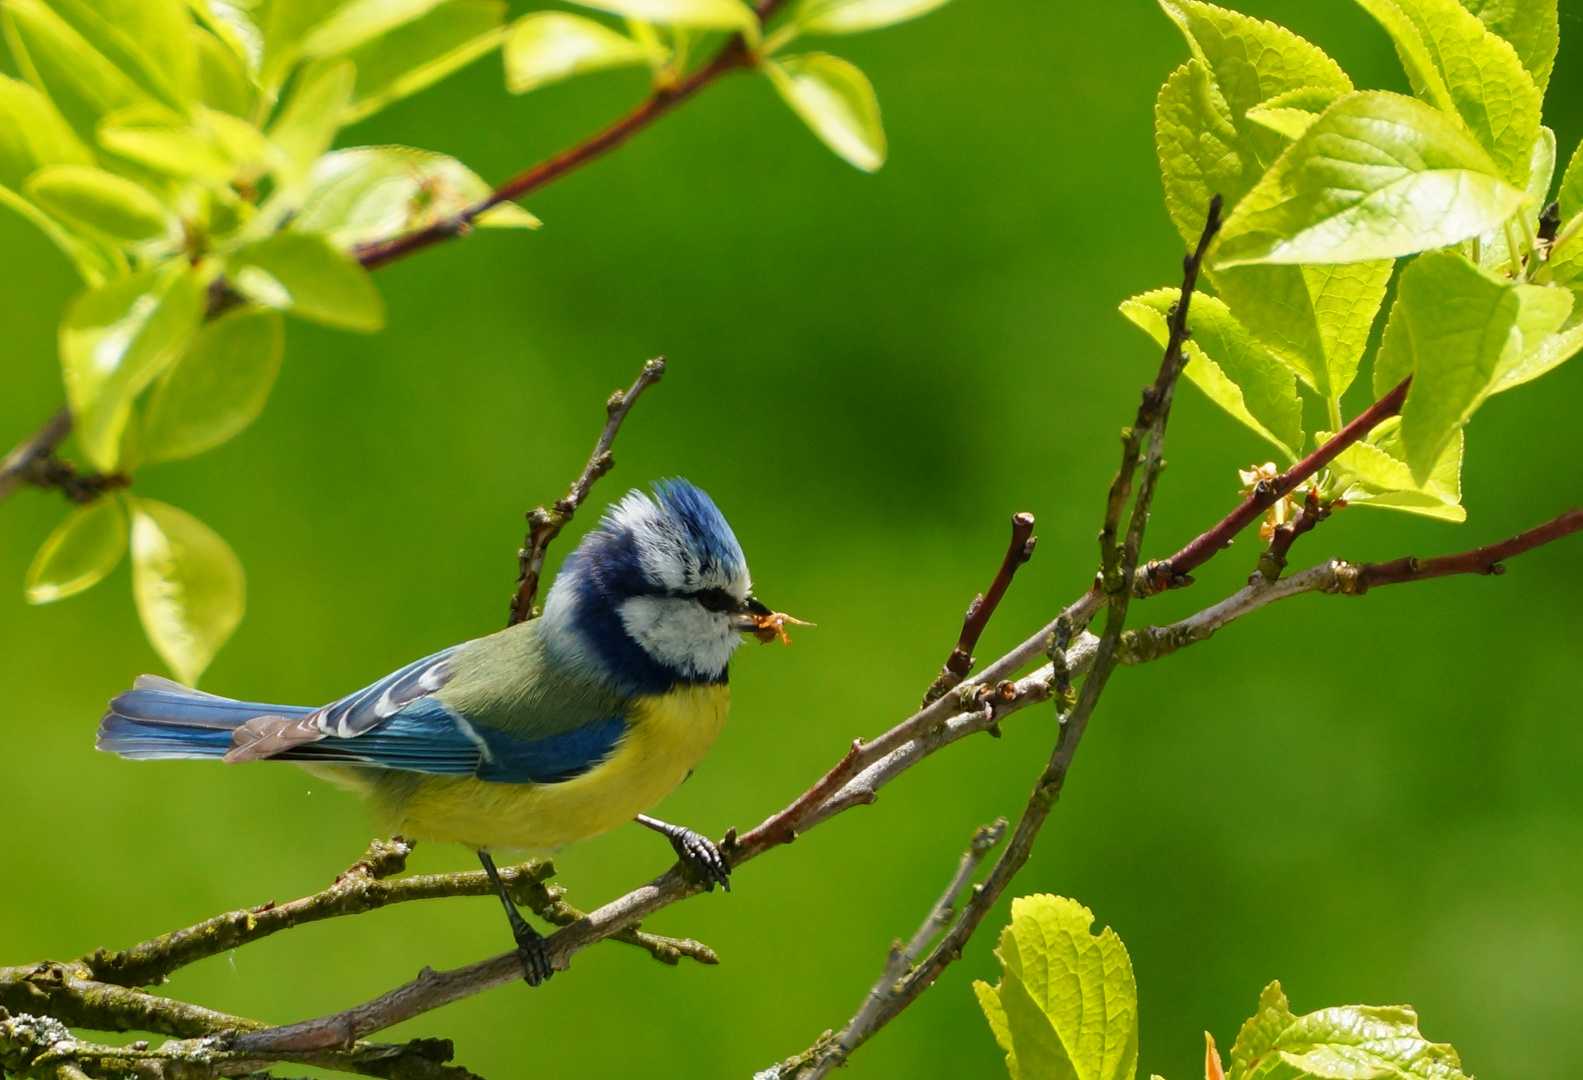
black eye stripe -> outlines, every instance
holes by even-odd
[[[706,610],[717,613],[723,613],[735,610],[739,605],[739,601],[725,589],[719,588],[711,588],[694,594],[695,598]]]

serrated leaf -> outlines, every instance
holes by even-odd
[[[49,97],[83,142],[91,141],[99,119],[110,112],[147,99],[146,93],[42,0],[7,0],[0,12],[11,49],[26,79]]]
[[[134,398],[178,355],[198,326],[203,314],[206,282],[201,273],[179,264],[137,272],[81,293],[68,307],[58,332],[63,379],[74,418],[76,438],[86,457],[103,472],[117,470],[122,438]]]
[[[663,26],[677,26],[741,32],[754,41],[759,33],[759,20],[753,9],[738,0],[573,0],[584,6],[606,11],[632,19]]]
[[[42,166],[58,164],[92,164],[92,157],[47,97],[28,84],[0,75],[0,184],[13,189],[20,188],[25,178]]]
[[[1093,915],[1087,908],[1063,897],[1036,895],[1013,900],[1011,924],[1003,931],[996,954],[1004,969],[998,987],[974,986],[994,1026],[1003,1021],[1012,1075],[1033,1080],[1132,1080],[1137,1064],[1137,1015],[1136,988],[1129,956],[1116,933],[1107,927],[1098,937],[1092,934]]]
[[[507,87],[510,92],[519,94],[587,72],[645,64],[656,57],[652,50],[598,22],[562,12],[537,12],[518,20],[507,35],[503,48]]]
[[[56,165],[46,167],[33,174],[25,185],[26,193],[40,206],[72,226],[89,229],[101,236],[124,242],[137,242],[165,235],[175,220],[162,203],[141,186],[121,176],[91,166],[77,165]]]
[[[1512,44],[1524,67],[1529,72],[1542,96],[1546,91],[1559,45],[1558,5],[1555,0],[1461,0],[1462,5],[1478,17],[1490,31]]]
[[[245,610],[245,579],[239,561],[223,538],[193,516],[170,505],[145,499],[132,500],[131,544],[134,598],[146,633],[153,646],[181,681],[194,686],[213,658],[235,630]]]
[[[1552,183],[1556,159],[1556,140],[1551,128],[1541,126],[1530,153],[1530,173],[1525,190],[1528,197],[1528,204],[1521,213],[1527,220],[1527,228],[1518,233],[1519,237],[1525,232],[1536,227],[1539,211],[1546,204]],[[1482,234],[1478,239],[1480,265],[1486,268],[1510,269],[1511,259],[1507,228],[1500,228]],[[1526,245],[1519,238],[1519,258],[1527,257]]]
[[[250,299],[326,325],[361,332],[374,332],[384,327],[385,309],[383,300],[368,272],[321,236],[298,233],[281,233],[240,249],[230,259],[237,289]]]
[[[1583,349],[1583,321],[1547,337],[1518,357],[1516,361],[1504,366],[1488,393],[1492,395],[1532,381],[1570,359]]]
[[[263,409],[279,371],[283,353],[283,329],[281,316],[273,310],[236,310],[205,324],[184,352],[153,387],[141,429],[137,450],[144,465],[190,457],[222,444],[246,428]]]
[[[1562,221],[1570,223],[1579,213],[1583,213],[1583,143],[1580,143],[1571,156],[1562,178],[1557,197]]]
[[[356,66],[356,82],[351,105],[345,117],[346,124],[360,120],[435,83],[489,53],[503,41],[506,4],[501,0],[452,0],[437,7],[423,17],[398,28],[348,54]]]
[[[840,35],[865,31],[897,24],[923,16],[944,5],[949,0],[802,0],[793,17],[793,21],[803,33]]]
[[[1005,1053],[1008,1072],[1011,1080],[1020,1080],[1020,1074],[1006,1012],[1001,1003],[999,989],[981,980],[975,980],[973,984],[975,995],[998,1044]]]
[[[1193,335],[1185,345],[1189,360],[1182,373],[1232,416],[1281,449],[1295,462],[1302,445],[1301,409],[1292,372],[1252,338],[1220,299],[1195,293],[1188,316]],[[1168,317],[1181,292],[1166,288],[1136,296],[1120,305],[1123,314],[1164,346],[1169,336]]]
[[[95,585],[113,570],[127,550],[128,522],[119,500],[113,497],[104,497],[91,504],[75,508],[52,532],[38,550],[25,578],[24,595],[29,604],[45,604],[77,594]]]
[[[1438,108],[1461,117],[1469,130],[1500,167],[1502,176],[1516,186],[1524,186],[1528,180],[1530,148],[1538,131],[1542,95],[1511,45],[1493,32],[1455,0],[1358,0],[1380,22],[1391,36],[1416,94]]]
[[[355,66],[345,58],[314,66],[304,71],[280,115],[268,131],[268,136],[279,154],[277,171],[286,185],[299,181],[318,157],[329,149],[339,128],[345,121],[355,81]]]
[[[845,60],[821,52],[763,61],[761,67],[783,99],[830,149],[855,167],[871,173],[880,168],[886,158],[886,143],[878,103],[871,85],[860,70]]]
[[[1278,95],[1245,112],[1248,119],[1294,140],[1300,137],[1322,112],[1347,92],[1333,87],[1301,87]]]
[[[1384,91],[1352,93],[1337,102],[1272,166],[1228,218],[1218,241],[1215,264],[1220,267],[1251,263],[1345,263],[1398,257],[1458,242],[1501,225],[1524,203],[1525,193],[1503,180],[1489,156],[1463,131],[1459,122],[1416,100]]]
[[[1293,1015],[1277,981],[1265,989],[1258,1013],[1244,1025],[1232,1050],[1230,1080],[1355,1080],[1366,1078],[1398,1080],[1465,1080],[1457,1053],[1447,1044],[1430,1043],[1419,1031],[1417,1016],[1410,1007],[1345,1006],[1322,1010],[1302,1016]]]
[[[1318,114],[1295,108],[1283,107],[1261,107],[1248,110],[1247,119],[1293,140],[1300,138],[1318,117]]]
[[[354,147],[326,154],[316,161],[307,178],[303,202],[292,223],[293,231],[322,234],[343,251],[364,242],[397,235],[448,217],[490,195],[491,187],[454,157],[400,146]]]
[[[399,27],[419,19],[438,5],[443,0],[350,0],[338,7],[304,37],[299,47],[301,55],[308,58],[323,58],[342,55]]]
[[[1400,417],[1392,417],[1378,425],[1364,441],[1354,444],[1341,453],[1330,467],[1347,485],[1339,496],[1348,503],[1398,510],[1455,522],[1465,521],[1466,511],[1461,505],[1460,474],[1464,451],[1464,433],[1459,429],[1440,457],[1426,482],[1420,486],[1412,477],[1400,436]],[[1320,433],[1321,442],[1329,439],[1331,433]]]

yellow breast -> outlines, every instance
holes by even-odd
[[[728,686],[686,686],[666,694],[637,699],[631,711],[629,732],[608,760],[581,776],[556,784],[499,784],[468,777],[426,776],[389,801],[373,796],[396,833],[414,839],[459,842],[473,846],[544,852],[609,831],[654,806],[679,785],[704,758],[723,727],[729,704]]]

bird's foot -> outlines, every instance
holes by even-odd
[[[514,935],[517,946],[518,955],[524,971],[524,980],[531,986],[536,987],[551,977],[555,973],[550,961],[547,946],[547,938],[524,922],[520,928],[514,928]]]
[[[695,831],[673,825],[667,834],[673,848],[681,860],[701,878],[708,890],[718,883],[728,892],[730,891],[730,869],[716,844],[705,836]]]

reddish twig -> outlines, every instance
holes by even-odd
[[[938,676],[923,696],[923,704],[928,705],[962,682],[974,665],[973,651],[1019,568],[1031,558],[1037,541],[1033,533],[1035,519],[1031,513],[1021,512],[1013,516],[1011,540],[1002,563],[987,592],[976,596],[967,609],[962,630],[957,643]]]
[[[83,473],[73,464],[56,457],[54,452],[71,433],[73,423],[70,411],[63,406],[36,432],[14,448],[0,463],[0,502],[4,502],[16,489],[24,485],[59,489],[72,501],[79,504],[89,503],[107,491],[125,487],[131,480],[122,474]]]
[[[1326,466],[1348,447],[1361,440],[1380,423],[1400,411],[1412,381],[1410,375],[1306,458],[1272,480],[1260,482],[1242,504],[1215,526],[1197,537],[1169,559],[1151,564],[1143,570],[1135,584],[1135,591],[1144,595],[1192,583],[1188,575],[1231,544],[1234,538],[1280,500],[1293,492],[1305,481]]]
[[[1356,564],[1337,571],[1343,592],[1356,595],[1375,587],[1462,574],[1501,575],[1504,571],[1503,561],[1583,529],[1583,509],[1572,508],[1550,521],[1504,541],[1457,554],[1422,559],[1406,557],[1383,563]]]
[[[632,406],[644,391],[663,377],[665,370],[664,357],[647,360],[640,374],[628,390],[614,392],[606,402],[607,420],[589,460],[567,494],[548,508],[541,505],[528,513],[529,531],[519,552],[520,575],[512,603],[508,625],[515,625],[534,617],[534,603],[549,545],[572,519],[577,509],[587,497],[594,483],[613,467],[612,447],[615,437]]]
[[[1275,528],[1268,547],[1261,556],[1251,581],[1257,578],[1269,582],[1277,580],[1287,564],[1287,556],[1296,539],[1312,530],[1321,522],[1329,517],[1332,511],[1332,506],[1320,502],[1317,490],[1310,489],[1305,498],[1303,506],[1299,507],[1291,520]]]

